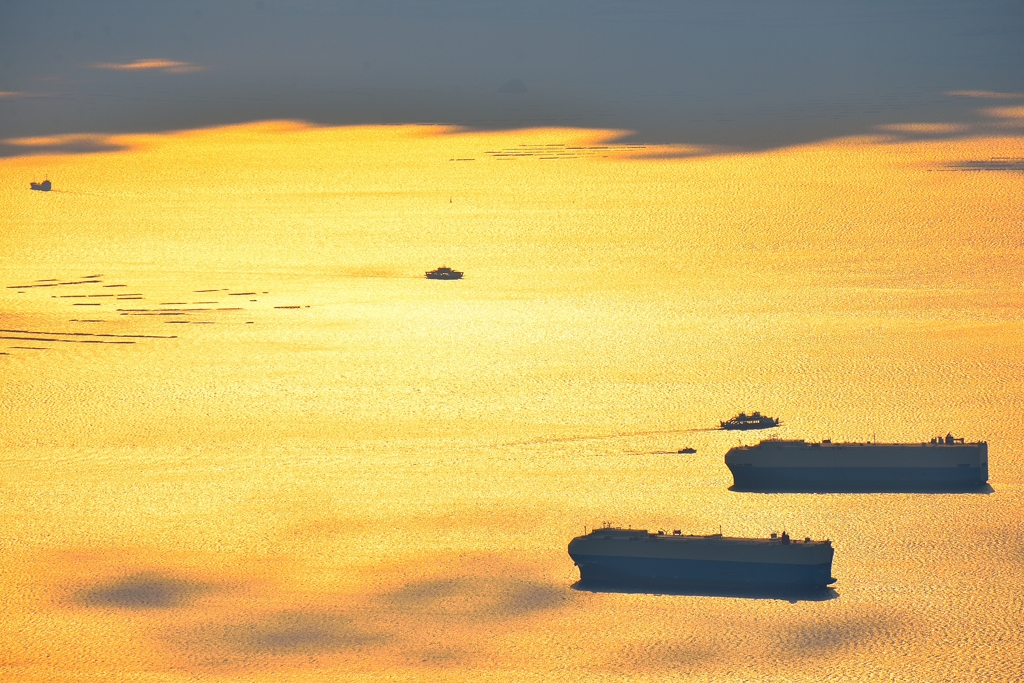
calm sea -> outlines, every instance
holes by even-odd
[[[997,160],[1024,156],[1017,114],[1008,112],[1002,132],[955,139],[896,133],[747,155],[686,148],[624,148],[608,134],[559,129],[473,134],[431,127],[317,129],[286,122],[115,140],[121,151],[81,156],[28,156],[0,161],[3,242],[0,266],[0,515],[0,677],[21,681],[406,680],[1009,681],[1024,678],[1023,420],[1024,249],[1020,221],[1024,176]],[[623,526],[754,537],[779,531],[833,541],[835,595],[819,601],[588,592],[572,586],[580,577],[565,549],[570,539],[606,521]],[[774,437],[921,442],[946,433],[989,444],[992,492],[976,494],[769,495],[731,492],[724,453],[766,435],[710,430],[740,410],[759,410],[783,420]],[[422,273],[443,264],[466,272],[461,282],[427,281]],[[49,175],[52,193],[30,192],[27,183]]]

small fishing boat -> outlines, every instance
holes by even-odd
[[[463,278],[463,272],[454,270],[445,266],[439,268],[425,273],[425,277],[428,279],[441,280],[455,280]]]

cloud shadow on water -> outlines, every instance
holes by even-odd
[[[788,626],[779,633],[779,651],[786,656],[800,659],[830,657],[840,653],[865,647],[871,643],[891,637],[894,626],[889,618],[865,616],[834,621],[819,621],[800,623]]]
[[[872,648],[876,644],[906,637],[908,626],[887,615],[873,614],[851,616],[833,613],[833,606],[821,609],[816,608],[810,617],[806,609],[798,608],[787,614],[776,614],[767,621],[750,614],[744,617],[731,609],[732,617],[721,614],[708,620],[695,616],[693,626],[666,639],[634,643],[623,648],[615,665],[615,670],[634,671],[638,669],[684,671],[691,673],[727,672],[740,668],[752,679],[768,678],[797,667],[804,676],[816,681],[839,658]]]
[[[140,611],[170,609],[187,606],[196,597],[210,590],[207,585],[150,572],[144,572],[125,577],[80,591],[75,597],[76,603],[89,607]]]
[[[293,610],[273,613],[243,624],[226,627],[224,641],[235,649],[254,654],[285,655],[303,653],[334,652],[377,643],[382,637],[364,632],[353,625],[350,619],[338,613]]]
[[[562,605],[566,599],[564,591],[550,585],[519,579],[461,578],[435,579],[411,583],[383,598],[385,602],[401,611],[421,612],[434,617],[459,617],[483,620],[506,620],[555,608]]]
[[[0,140],[0,158],[18,156],[62,155],[79,154],[90,154],[128,150],[127,146],[113,142],[109,136],[84,134],[36,138],[10,139]]]
[[[410,665],[448,668],[469,665],[483,655],[492,636],[522,626],[531,616],[563,607],[572,596],[563,587],[512,576],[495,576],[473,572],[451,576],[423,578],[372,593],[296,595],[271,589],[253,595],[246,602],[230,601],[227,612],[216,610],[165,635],[181,667],[201,671],[219,670],[254,671],[272,667],[285,669],[314,667],[363,666],[370,662],[394,661]]]
[[[352,658],[365,659],[367,651],[388,643],[391,636],[376,632],[372,628],[355,623],[359,615],[335,608],[287,608],[263,612],[246,610],[247,605],[237,604],[235,615],[223,615],[201,624],[188,626],[170,635],[168,642],[176,653],[176,667],[203,673],[212,670],[247,672],[263,670],[332,666]]]

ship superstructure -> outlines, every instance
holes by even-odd
[[[794,540],[787,533],[772,534],[770,538],[743,538],[725,537],[720,534],[705,536],[681,534],[681,530],[652,532],[606,526],[570,541],[568,552],[579,569],[582,582],[601,584],[638,585],[669,585],[682,587],[767,588],[823,588],[836,581],[830,574],[834,552],[830,541]]]
[[[986,442],[968,443],[949,435],[920,443],[832,443],[829,439],[816,444],[800,440],[763,440],[758,445],[734,447],[724,457],[734,479],[733,490],[744,491],[800,492],[968,490],[983,487],[988,479],[988,451]]]

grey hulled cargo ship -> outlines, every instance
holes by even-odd
[[[967,443],[948,434],[925,443],[833,443],[827,440],[812,444],[801,440],[764,440],[757,445],[732,448],[724,457],[734,479],[733,490],[772,492],[848,492],[867,491],[894,492],[974,490],[984,488],[988,479],[988,456],[986,442]]]
[[[683,588],[768,589],[822,589],[834,582],[831,569],[834,552],[830,541],[793,540],[785,533],[762,539],[724,537],[720,534],[705,536],[682,535],[680,531],[651,533],[646,530],[623,529],[606,526],[570,541],[568,552],[580,571],[581,583],[623,586],[671,586]]]

